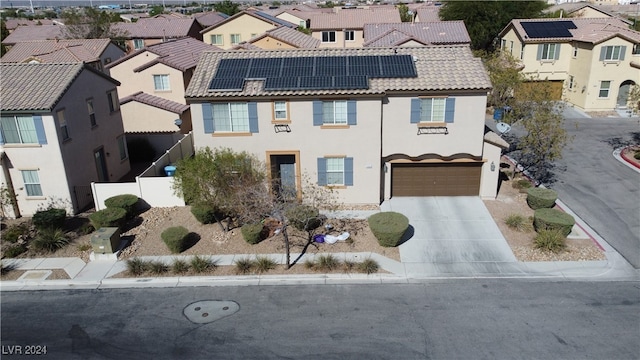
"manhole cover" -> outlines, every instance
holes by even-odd
[[[202,324],[203,323],[209,323],[218,320],[235,313],[240,309],[239,305],[234,301],[212,300],[206,300],[202,301],[198,301],[188,305],[184,308],[183,313],[188,320],[194,323]]]

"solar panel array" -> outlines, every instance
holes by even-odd
[[[575,29],[578,27],[571,21],[552,21],[546,22],[521,22],[521,24],[529,38],[560,38],[573,37],[569,29]]]
[[[209,86],[209,90],[220,91],[241,91],[245,80],[253,80],[258,79],[265,80],[264,90],[294,90],[317,89],[369,89],[368,78],[397,78],[416,77],[417,75],[412,56],[408,55],[392,55],[388,56],[344,56],[259,58],[243,59],[222,59],[219,64],[216,73]]]

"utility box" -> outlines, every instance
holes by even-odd
[[[120,245],[120,231],[118,227],[103,227],[95,231],[90,240],[94,253],[105,254],[110,254],[116,252]]]

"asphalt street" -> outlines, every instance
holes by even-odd
[[[640,317],[640,285],[636,282],[547,282],[503,279],[487,280],[432,281],[422,283],[398,285],[253,286],[231,287],[13,292],[2,294],[2,359],[48,358],[53,359],[555,359],[637,359],[640,355],[638,336]],[[24,356],[25,349],[33,349],[46,347],[46,356]],[[23,355],[8,355],[19,350]]]

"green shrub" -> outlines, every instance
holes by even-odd
[[[379,264],[374,260],[369,258],[364,260],[360,263],[358,263],[357,267],[359,271],[363,273],[370,274],[378,272],[379,268],[380,268]]]
[[[189,269],[190,268],[189,264],[185,261],[180,259],[176,259],[172,264],[171,268],[173,272],[177,274],[181,274],[186,273]]]
[[[250,259],[245,257],[246,258],[241,258],[235,261],[236,271],[236,273],[241,274],[247,274],[251,272],[254,266],[254,262]]]
[[[139,258],[135,258],[127,260],[126,264],[128,272],[134,276],[138,276],[143,274],[148,270],[149,270],[151,262],[150,261],[146,261]]]
[[[215,268],[216,264],[212,261],[210,259],[206,258],[196,255],[191,259],[190,264],[193,271],[197,273],[201,273],[209,270]]]
[[[634,155],[633,156],[636,160],[640,160],[640,151],[635,151]]]
[[[84,243],[86,244],[81,244],[77,245],[77,249],[80,251],[87,251],[93,248],[91,244],[88,244]]]
[[[149,162],[154,160],[155,154],[155,150],[148,140],[143,138],[135,138],[127,141],[127,146],[129,157],[131,162]]]
[[[43,251],[53,252],[63,247],[68,244],[70,240],[66,237],[64,231],[60,229],[54,229],[46,228],[48,229],[41,230],[31,244],[36,250]]]
[[[527,219],[523,216],[519,214],[511,214],[504,220],[506,225],[510,228],[517,231],[523,232],[529,230],[531,225],[531,221]]]
[[[166,229],[161,233],[161,237],[163,241],[167,246],[172,253],[180,253],[186,249],[186,244],[189,233],[187,229],[182,226],[178,226],[172,227]]]
[[[275,268],[277,264],[270,258],[266,256],[258,256],[254,262],[253,261],[254,266],[258,273],[263,273]]]
[[[198,221],[203,224],[210,224],[216,222],[215,214],[217,209],[209,205],[194,205],[190,208],[191,212]]]
[[[20,223],[22,224],[13,225],[7,228],[3,235],[2,236],[2,240],[12,243],[14,243],[18,241],[19,236],[24,234],[28,232],[28,225],[25,223]]]
[[[119,208],[108,208],[98,211],[97,211],[89,216],[90,221],[95,229],[99,229],[103,227],[121,227],[124,223],[126,219],[126,210]]]
[[[121,208],[125,210],[128,218],[134,217],[136,210],[136,206],[139,200],[139,199],[136,195],[128,194],[122,194],[124,195],[119,195],[111,197],[105,200],[104,203],[107,208]]]
[[[317,269],[323,271],[332,271],[336,269],[340,266],[340,262],[334,255],[330,254],[324,254],[326,255],[321,255],[317,258],[316,263]]]
[[[552,229],[550,230],[541,230],[536,236],[534,240],[534,244],[535,248],[541,249],[549,252],[558,253],[566,247],[566,238],[563,234],[560,229]]]
[[[160,261],[151,261],[149,264],[149,270],[152,274],[156,274],[157,275],[162,274],[168,272],[169,268],[164,262]]]
[[[50,208],[52,209],[37,211],[34,215],[32,220],[34,225],[38,230],[45,229],[58,229],[63,228],[66,216],[66,210],[64,209]]]
[[[537,232],[544,230],[559,230],[563,236],[567,237],[570,233],[572,228],[575,223],[575,219],[571,215],[556,209],[543,208],[535,210],[534,215],[534,227]]]
[[[395,212],[380,212],[369,217],[368,220],[369,227],[381,246],[388,247],[393,247],[397,246],[409,225],[408,218],[402,214]]]
[[[26,247],[22,245],[18,245],[20,246],[15,246],[4,249],[3,253],[6,258],[13,258],[27,251]]]
[[[322,219],[320,216],[318,209],[309,205],[301,204],[287,210],[285,214],[291,225],[293,225],[296,229],[310,231],[315,229],[322,225]]]
[[[521,179],[513,181],[512,186],[513,188],[522,190],[523,189],[528,189],[532,187],[532,183],[529,180],[525,179]]]
[[[78,229],[76,232],[81,235],[87,235],[91,233],[96,230],[95,229],[94,226],[89,222],[85,223],[83,223]]]
[[[554,190],[543,188],[538,187],[528,189],[527,194],[527,202],[530,208],[534,210],[542,208],[552,208],[557,200],[557,194]]]
[[[246,224],[241,227],[241,232],[245,241],[250,244],[255,244],[259,243],[262,239],[261,235],[263,230],[263,226],[260,222],[256,224]]]

